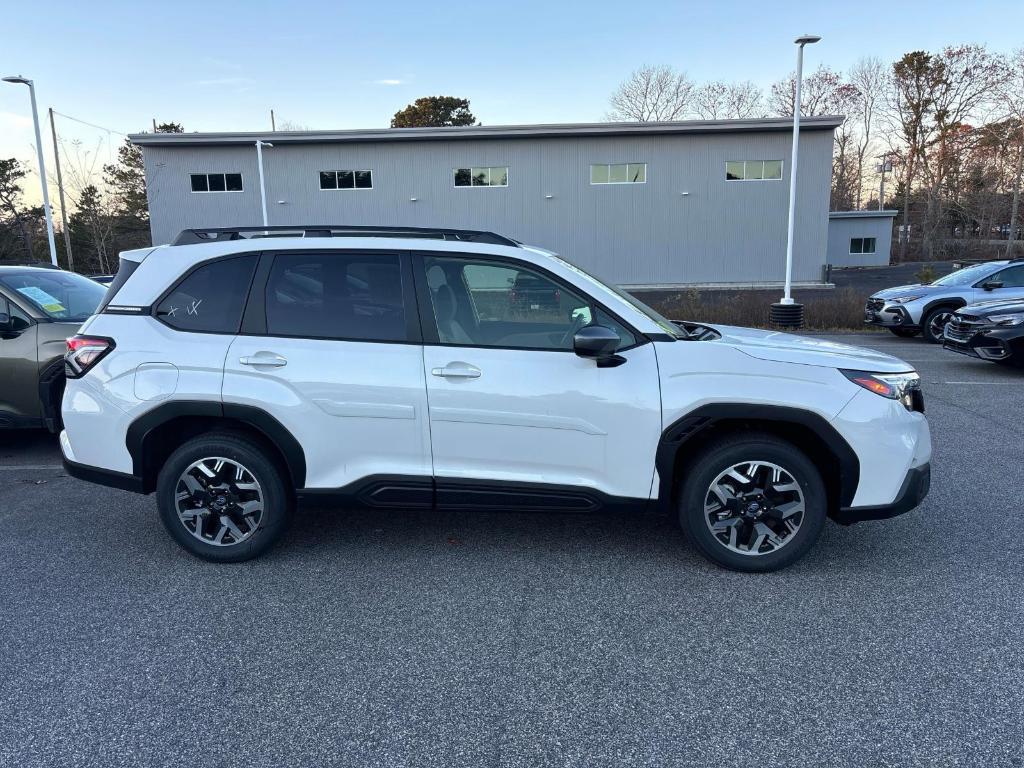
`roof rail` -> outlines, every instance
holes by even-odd
[[[264,237],[284,237],[291,233],[304,238],[323,237],[351,237],[355,236],[423,238],[474,242],[519,247],[519,243],[513,239],[488,231],[441,228],[340,225],[283,225],[200,228],[182,230],[171,245],[176,246]]]

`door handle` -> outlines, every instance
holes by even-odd
[[[240,364],[248,366],[267,367],[272,367],[274,368],[286,366],[287,362],[286,358],[279,355],[264,353],[258,353],[257,355],[251,356],[244,356],[239,358]]]
[[[433,368],[431,372],[433,376],[448,378],[479,378],[481,375],[481,371],[475,367],[462,363],[451,363],[442,368]]]

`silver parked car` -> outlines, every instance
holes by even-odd
[[[875,293],[867,300],[865,308],[865,323],[887,328],[899,337],[911,337],[921,333],[926,340],[933,343],[942,343],[944,326],[958,308],[988,300],[1024,298],[1024,258],[1010,261],[1003,260],[971,265],[943,277],[929,284],[915,284],[889,288]]]

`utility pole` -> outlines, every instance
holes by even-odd
[[[156,118],[152,118],[152,122],[153,132],[156,133],[157,131],[157,125],[155,119]]]
[[[55,123],[54,112],[52,107],[48,109],[52,135],[57,181],[63,230],[63,237],[65,244],[69,270],[74,272],[74,264],[68,222],[64,188],[62,178],[62,173],[59,155],[59,151]]]
[[[272,130],[272,132],[276,132],[276,127],[274,111],[272,108],[270,111],[270,115]]]
[[[888,159],[888,154],[883,154],[881,157],[882,162],[876,166],[876,171],[880,172],[880,187],[878,209],[880,211],[884,210],[885,194],[885,173],[892,170],[892,161]]]

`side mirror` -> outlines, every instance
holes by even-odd
[[[615,354],[615,350],[621,342],[619,336],[610,328],[598,325],[588,325],[578,330],[574,336],[574,352],[581,357],[595,359],[600,367],[614,367],[625,362],[625,358]]]
[[[1004,283],[1001,281],[990,281],[982,284],[982,288],[987,291],[998,289],[1004,287]]]

